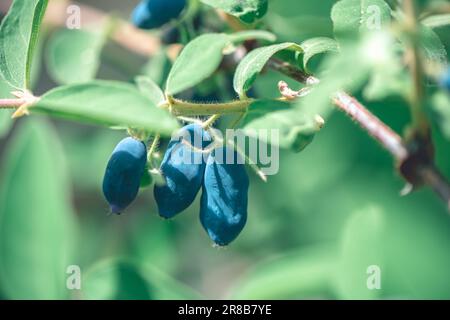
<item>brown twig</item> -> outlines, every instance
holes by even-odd
[[[0,109],[16,109],[25,104],[29,101],[25,99],[0,99]]]
[[[358,100],[344,92],[337,92],[332,99],[337,108],[344,112],[352,119],[394,157],[397,163],[400,164],[408,160],[413,155],[409,150],[402,138],[393,130],[372,113],[362,104]],[[441,174],[434,164],[424,166],[418,162],[414,169],[416,175],[420,177],[423,183],[431,187],[446,204],[450,211],[450,185],[446,178]],[[271,59],[268,66],[275,70],[288,76],[302,83],[306,84],[308,80],[314,79],[318,84],[319,80],[306,74],[300,70],[286,63]]]
[[[408,150],[404,145],[401,137],[377,117],[373,114],[358,101],[356,99],[344,92],[338,92],[333,99],[334,104],[341,110],[342,110],[373,138],[381,144],[385,149],[389,151],[398,162],[404,161],[408,155]]]

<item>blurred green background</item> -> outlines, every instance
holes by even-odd
[[[0,155],[1,161],[0,190],[0,297],[7,299],[91,299],[243,298],[248,299],[383,299],[450,298],[450,216],[442,202],[427,188],[404,197],[398,195],[404,184],[393,168],[393,162],[389,155],[344,115],[338,112],[332,114],[321,132],[304,152],[297,154],[283,151],[280,155],[280,172],[265,183],[249,172],[251,179],[247,226],[235,242],[225,249],[214,248],[199,222],[197,200],[188,210],[168,222],[158,217],[151,188],[142,190],[137,200],[122,216],[108,216],[108,207],[101,193],[103,173],[110,154],[125,132],[83,125],[36,116],[20,119],[13,124],[2,110],[0,117]],[[331,7],[335,0],[274,0],[265,21],[279,37],[279,41],[286,40],[300,42],[312,36],[332,36]],[[112,47],[113,54],[103,54],[97,78],[129,81],[139,72],[145,72],[157,78],[164,73],[164,58],[156,57],[149,61]],[[56,85],[48,50],[58,30],[46,27],[35,73],[35,94],[41,94]],[[370,109],[400,133],[409,120],[407,104],[399,99],[389,99],[367,104]],[[82,1],[126,19],[137,1]],[[449,141],[437,128],[433,128],[439,167],[450,177]],[[263,96],[277,95],[276,83],[285,77],[266,71],[256,83],[255,94]],[[81,267],[81,290],[67,290],[66,285],[68,265]],[[368,266],[379,266],[381,273],[381,290],[367,289]],[[450,49],[449,27],[437,30],[446,47]],[[227,92],[215,92],[220,96]]]

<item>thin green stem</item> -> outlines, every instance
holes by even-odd
[[[207,130],[208,129],[214,124],[214,122],[218,120],[221,116],[221,114],[216,114],[212,116],[207,120],[203,123],[202,127]]]
[[[153,155],[158,146],[160,140],[160,136],[161,135],[157,134],[154,139],[152,143],[148,152],[147,157],[148,162],[151,162],[152,158]]]
[[[191,116],[198,115],[196,116],[214,115],[221,114],[219,115],[227,114],[240,113],[245,112],[250,104],[254,102],[254,99],[237,100],[229,102],[221,103],[195,103],[184,101],[177,99],[173,98],[169,98],[169,107],[172,113],[176,115]]]

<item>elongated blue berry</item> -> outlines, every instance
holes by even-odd
[[[147,154],[146,145],[141,141],[129,137],[122,140],[115,148],[107,165],[103,183],[103,193],[111,208],[111,213],[120,214],[128,206],[129,206],[136,197],[139,190],[140,181],[144,171],[147,159]]]
[[[229,148],[223,147],[214,150],[208,160],[204,174],[203,191],[201,199],[200,218],[202,225],[214,243],[220,246],[226,246],[237,237],[244,227],[247,219],[247,212],[249,180],[242,160],[237,153]],[[233,156],[227,158],[227,152]]]
[[[160,169],[166,181],[166,185],[155,185],[154,192],[154,196],[157,203],[160,216],[169,219],[187,208],[194,200],[202,184],[207,155],[200,151],[208,146],[211,142],[211,136],[197,124],[192,124],[184,127],[171,139],[161,165]]]
[[[145,29],[150,29],[157,28],[169,22],[170,20],[175,19],[181,14],[186,5],[186,0],[142,0],[134,10],[132,16],[132,21],[134,25],[140,28]]]

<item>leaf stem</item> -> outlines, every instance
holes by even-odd
[[[171,97],[168,98],[169,107],[172,113],[176,115],[191,116],[195,115],[200,116],[210,115],[240,113],[245,112],[250,104],[254,102],[254,99],[237,100],[229,102],[221,103],[194,103],[181,100]]]

